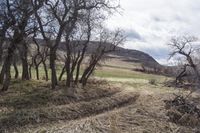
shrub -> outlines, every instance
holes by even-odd
[[[156,85],[156,79],[150,79],[149,82],[151,85]]]

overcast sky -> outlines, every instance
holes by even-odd
[[[200,30],[200,0],[121,0],[121,7],[122,9],[121,14],[116,14],[108,20],[108,26],[111,28],[115,28],[120,27],[125,30],[127,37],[128,35],[127,41],[124,47],[127,48],[140,50],[146,52],[155,58],[158,62],[163,64],[167,64],[167,60],[169,52],[169,50],[166,44],[169,40],[171,36],[176,35],[194,35],[199,36]]]

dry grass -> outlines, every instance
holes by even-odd
[[[124,83],[113,84],[117,86],[122,88],[123,92],[126,94],[136,94],[136,93],[140,95],[138,99],[133,104],[129,104],[124,107],[120,108],[116,108],[113,110],[102,113],[98,115],[88,117],[83,119],[66,122],[56,123],[58,124],[52,124],[40,127],[37,130],[33,127],[26,130],[23,132],[28,132],[39,131],[37,132],[62,133],[62,132],[69,133],[194,133],[198,131],[198,128],[181,126],[176,124],[169,121],[167,114],[168,110],[166,110],[164,101],[169,98],[173,98],[173,93],[179,93],[171,88],[163,87],[156,85],[144,84],[138,88],[135,88],[135,85],[129,84],[127,86],[126,81],[124,85]]]
[[[60,121],[64,121],[78,119],[94,115],[101,113],[106,112],[115,108],[119,108],[129,104],[136,100],[138,94],[129,94],[122,92],[117,88],[112,88],[105,82],[100,82],[94,81],[96,82],[90,82],[88,87],[83,89],[79,89],[77,93],[76,98],[69,98],[64,94],[62,89],[55,91],[50,90],[44,87],[47,85],[38,86],[32,87],[29,86],[29,91],[25,90],[22,90],[16,94],[11,92],[14,91],[14,93],[17,89],[7,92],[6,97],[1,98],[0,107],[0,115],[1,113],[0,122],[0,131],[3,132],[19,131],[22,128],[29,125],[35,125],[49,123],[56,123]],[[16,87],[17,82],[14,86]]]
[[[167,115],[168,110],[166,110],[164,101],[174,97],[173,93],[179,93],[179,91],[169,87],[164,86],[163,82],[164,82],[170,79],[166,77],[132,71],[132,64],[125,64],[118,60],[114,63],[121,65],[117,66],[111,63],[97,70],[94,76],[99,78],[96,80],[91,80],[86,88],[77,88],[76,98],[68,97],[65,93],[65,88],[64,83],[60,83],[60,86],[54,91],[50,90],[50,83],[41,81],[26,81],[22,83],[17,80],[12,81],[12,85],[8,92],[0,95],[0,132],[5,132],[9,133],[13,132],[26,133],[100,133],[195,133],[199,129],[190,126],[186,127],[170,122]],[[196,94],[196,98],[199,102],[200,96]],[[155,84],[150,81],[155,80]],[[103,82],[102,79],[106,79]],[[126,66],[122,68],[121,66]]]

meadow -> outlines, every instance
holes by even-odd
[[[193,132],[193,128],[178,125],[168,121],[166,114],[167,114],[167,110],[165,108],[164,100],[174,97],[174,94],[179,94],[180,90],[175,89],[172,87],[166,87],[164,83],[174,78],[157,75],[143,73],[134,71],[130,68],[125,68],[116,66],[114,67],[106,64],[101,67],[98,67],[86,87],[76,86],[76,98],[67,96],[65,92],[65,76],[56,90],[50,90],[50,82],[42,80],[44,73],[41,67],[40,70],[40,74],[41,80],[35,80],[33,76],[33,80],[20,82],[20,79],[13,79],[9,90],[1,94],[0,103],[0,118],[1,132],[36,132],[41,133],[52,132],[83,132],[81,131],[90,132],[110,132],[115,133],[134,132],[169,132],[176,131],[188,133]],[[59,74],[62,67],[60,66],[57,70]],[[31,74],[34,75],[34,69],[33,69]],[[12,75],[14,75],[14,71],[12,68]],[[189,92],[185,91],[183,92],[186,94]]]

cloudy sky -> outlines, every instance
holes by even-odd
[[[200,0],[121,0],[121,7],[122,9],[119,14],[115,14],[114,16],[110,18],[108,22],[108,26],[112,28],[120,27],[126,31],[126,35],[128,36],[127,41],[124,47],[127,48],[140,50],[146,52],[155,58],[159,62],[163,64],[167,64],[168,55],[169,53],[169,49],[166,44],[169,40],[171,36],[178,35],[192,35],[199,36],[200,32]]]

